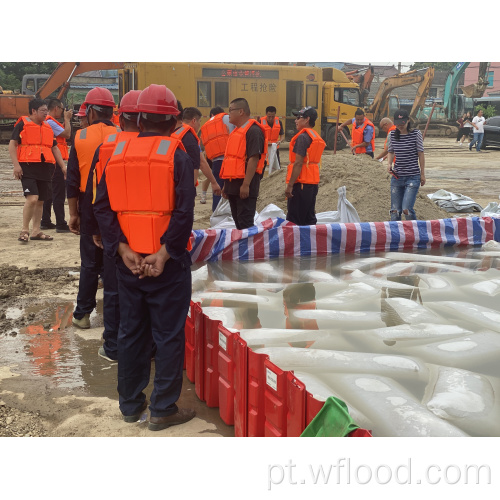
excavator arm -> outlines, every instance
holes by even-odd
[[[372,66],[370,64],[367,68],[363,68],[345,73],[348,78],[355,83],[359,83],[359,87],[361,99],[360,105],[363,107],[366,105],[367,98],[369,93],[371,84],[373,80],[375,74]]]
[[[69,88],[70,82],[73,76],[89,71],[104,70],[123,69],[125,63],[117,62],[62,62],[64,63],[59,63],[57,67],[37,93],[37,97],[44,99],[61,87],[57,97],[61,99]]]
[[[480,62],[479,67],[478,78],[477,82],[469,85],[460,87],[462,91],[467,98],[478,98],[482,97],[489,83],[487,76],[489,66],[490,62]]]
[[[401,73],[385,79],[380,86],[374,98],[372,105],[366,112],[373,115],[373,120],[377,122],[381,119],[384,112],[386,113],[387,103],[387,98],[390,92],[397,88],[421,82],[425,79],[425,75],[421,75],[423,71],[427,72],[430,68],[421,68],[423,69],[413,70],[405,73]]]
[[[429,67],[424,75],[417,92],[411,111],[409,115],[411,121],[414,122],[416,121],[416,117],[419,111],[423,108],[424,104],[429,92],[430,87],[432,83],[434,76],[434,67]]]

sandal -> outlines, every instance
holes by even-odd
[[[34,236],[31,236],[30,238],[31,240],[50,241],[54,240],[53,239],[53,237],[47,235],[42,232],[41,232]]]
[[[21,231],[19,237],[18,236],[18,241],[20,241],[24,243],[27,243],[29,239],[29,231],[23,231],[25,230]]]

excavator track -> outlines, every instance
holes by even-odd
[[[458,128],[454,126],[445,124],[435,124],[431,123],[427,129],[426,136],[437,137],[451,137],[458,134]],[[423,124],[419,124],[418,128],[423,132],[425,129],[426,123]]]

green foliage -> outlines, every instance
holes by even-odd
[[[21,89],[22,83],[22,77],[26,74],[51,74],[57,66],[58,63],[54,62],[0,62],[0,86],[2,86],[4,90],[8,90]]]
[[[496,115],[496,110],[494,106],[490,105],[486,106],[482,105],[478,105],[474,108],[476,112],[476,114],[479,110],[483,110],[483,114],[486,119]]]
[[[435,68],[436,71],[448,71],[448,72],[458,63],[454,62],[414,62],[412,66],[411,65],[410,70],[414,70],[429,67],[431,66]]]

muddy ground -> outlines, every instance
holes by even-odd
[[[27,245],[16,241],[21,227],[23,199],[20,182],[12,179],[12,167],[6,145],[0,145],[0,436],[151,436],[144,419],[138,424],[125,424],[120,420],[116,389],[116,365],[97,357],[102,335],[102,290],[98,290],[98,306],[91,318],[91,329],[82,331],[71,327],[71,317],[77,292],[79,264],[78,237],[72,234],[57,234],[54,230],[46,232],[54,236],[54,242],[30,241]],[[489,201],[498,201],[500,189],[500,150],[488,150],[479,154],[457,146],[453,138],[427,138],[425,142],[427,181],[416,204],[417,215],[423,219],[453,216],[440,210],[423,195],[442,189],[469,196],[484,208]],[[388,220],[389,180],[384,167],[366,157],[354,158],[345,150],[337,153],[325,152],[317,211],[336,210],[338,201],[337,188],[346,184],[348,199],[358,211],[362,221]],[[186,378],[180,404],[195,406],[198,417],[187,424],[153,434],[168,436],[233,436],[233,429],[222,422],[216,409],[207,408],[195,395],[194,386]],[[258,211],[271,202],[285,209],[284,190],[284,171],[262,181]],[[211,209],[211,192],[205,205],[196,200],[194,229],[208,228]],[[282,160],[288,156],[286,144],[281,153]],[[378,139],[376,147],[381,147],[384,140]]]

